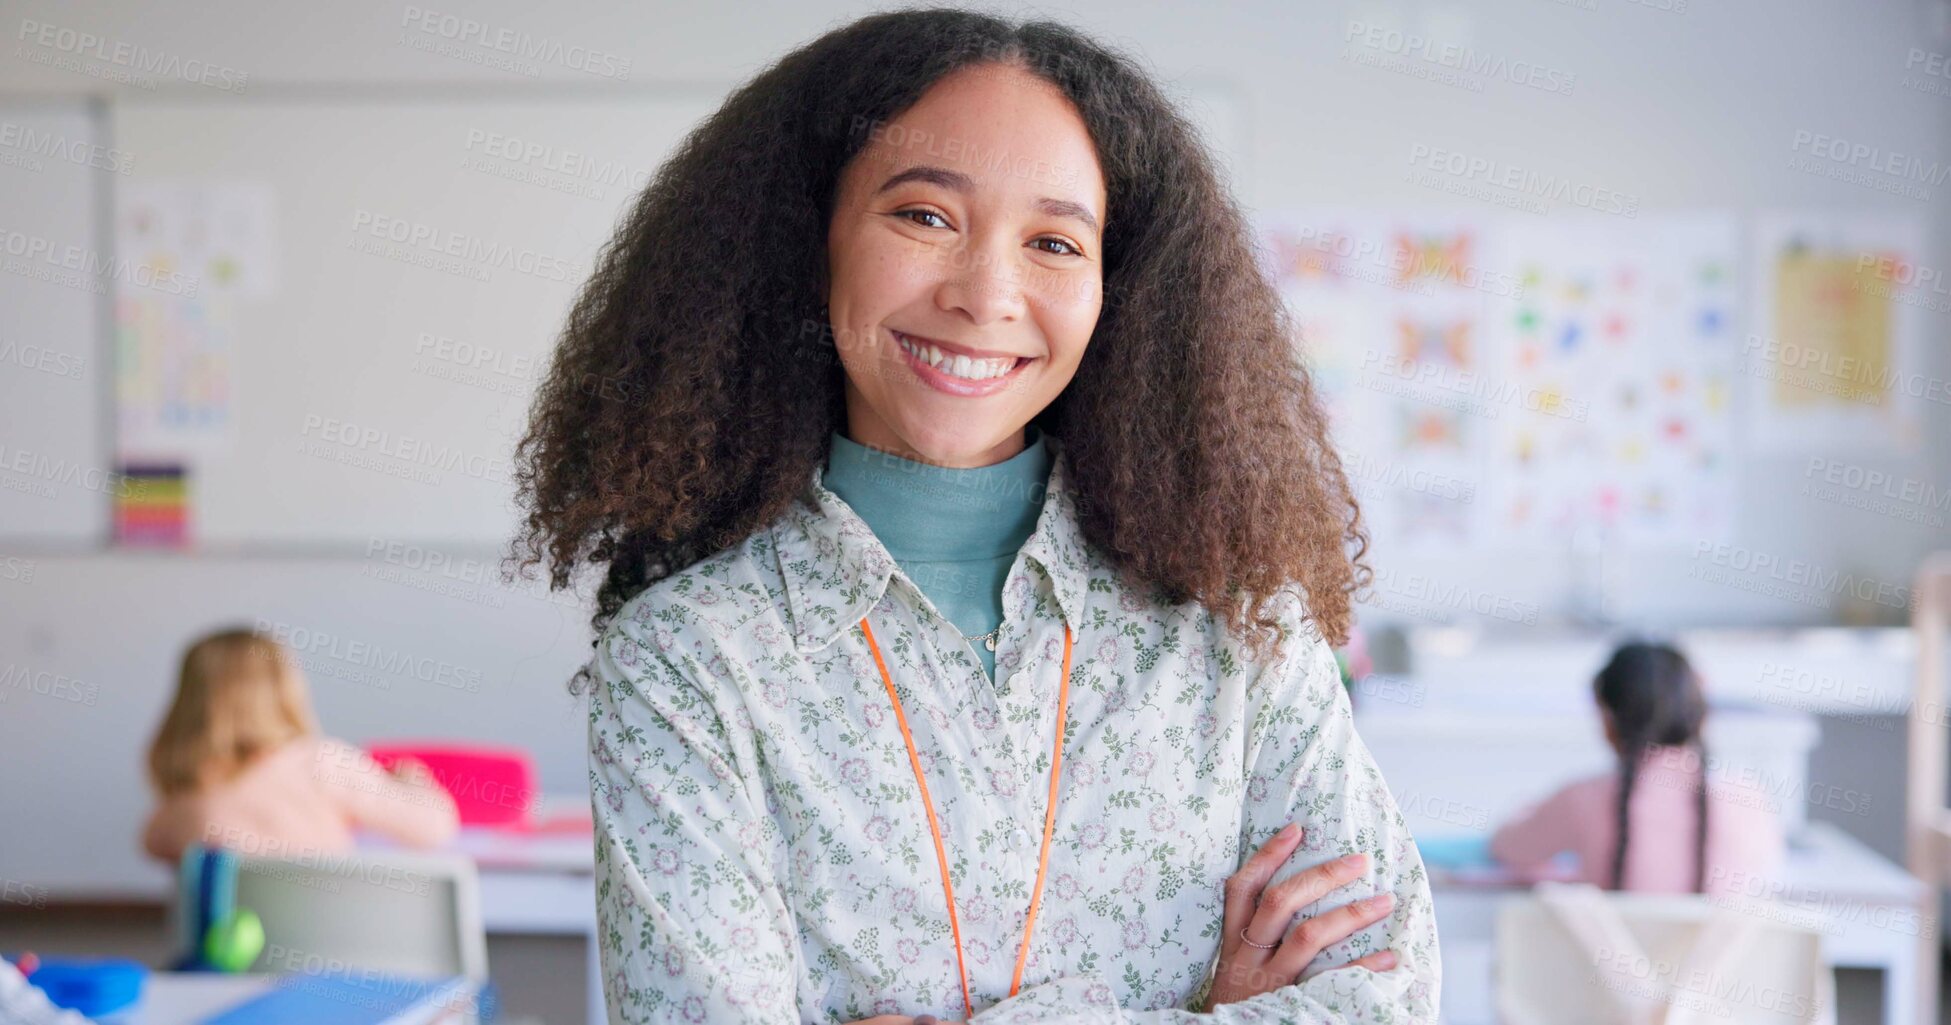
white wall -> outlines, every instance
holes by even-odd
[[[1941,225],[1944,203],[1904,200],[1788,167],[1797,130],[1839,135],[1930,159],[1945,157],[1951,99],[1904,86],[1909,48],[1951,52],[1951,40],[1926,31],[1935,0],[1689,2],[1682,14],[1624,0],[1503,0],[1472,4],[1266,2],[1213,5],[1089,3],[1004,8],[1065,18],[1140,54],[1180,91],[1228,94],[1238,103],[1238,194],[1254,208],[1315,204],[1442,206],[1445,199],[1402,180],[1412,146],[1449,146],[1634,193],[1644,207],[1911,209]],[[143,806],[139,751],[164,701],[183,639],[227,619],[260,617],[478,671],[483,685],[471,694],[396,676],[385,689],[332,675],[354,667],[328,656],[312,671],[327,726],[345,736],[466,735],[532,745],[551,789],[582,786],[580,720],[562,682],[588,649],[580,611],[523,597],[492,603],[430,592],[434,579],[387,580],[385,558],[268,553],[220,558],[15,551],[0,559],[0,666],[55,674],[94,687],[92,705],[16,687],[0,707],[0,755],[9,779],[0,804],[0,879],[67,888],[161,886],[133,854],[131,836]],[[114,91],[106,78],[20,57],[62,56],[20,35],[28,20],[89,32],[166,56],[244,70],[250,92],[436,89],[520,94],[533,83],[719,94],[786,50],[871,6],[775,2],[714,5],[469,3],[466,14],[488,25],[611,52],[633,62],[627,84],[544,63],[535,79],[416,48],[403,2],[274,6],[235,0],[185,7],[114,0],[88,5],[8,0],[0,9],[10,55],[0,66],[0,94]],[[1918,553],[1945,542],[1944,534],[1799,496],[1803,458],[1769,457],[1740,466],[1740,543],[1904,582]],[[1351,22],[1382,24],[1577,75],[1572,95],[1555,95],[1494,80],[1477,92],[1368,67],[1342,58]],[[1802,606],[1688,580],[1686,555],[1614,559],[1608,598],[1623,617],[1665,622],[1794,622],[1820,615]],[[1514,561],[1486,549],[1415,559],[1415,571],[1557,608],[1567,580],[1565,560]],[[1930,408],[1927,455],[1871,465],[1945,485],[1951,476],[1946,410]],[[1930,316],[1931,374],[1951,374],[1941,315]]]

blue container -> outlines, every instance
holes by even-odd
[[[139,998],[147,969],[137,962],[124,959],[100,959],[80,960],[43,957],[35,971],[28,978],[29,983],[41,989],[52,1003],[92,1018],[114,1013],[134,1004]]]

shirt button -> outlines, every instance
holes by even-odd
[[[1014,846],[1020,849],[1029,847],[1031,843],[1031,837],[1028,831],[1018,826],[1011,834],[1011,841]]]

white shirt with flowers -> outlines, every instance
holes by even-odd
[[[1440,973],[1434,913],[1423,863],[1394,801],[1356,730],[1331,650],[1292,590],[1282,612],[1284,636],[1272,656],[1256,662],[1205,608],[1128,585],[1081,535],[1060,441],[1038,523],[1007,576],[993,683],[957,631],[906,576],[860,517],[814,475],[803,501],[749,538],[651,586],[624,605],[601,636],[590,664],[590,734],[601,960],[611,1022],[845,1022],[880,1014],[966,1016],[937,858],[903,738],[859,622],[866,615],[903,703],[944,836],[977,1022],[1434,1022]],[[1291,820],[1304,824],[1306,840],[1276,879],[1351,852],[1370,855],[1368,875],[1309,909],[1308,915],[1386,890],[1397,897],[1391,916],[1324,950],[1297,984],[1194,1015],[1219,951],[1224,881],[1254,849]],[[1066,623],[1075,632],[1062,775],[1047,877],[1020,993],[1008,993],[1038,866]],[[1327,970],[1386,947],[1402,957],[1396,970]]]

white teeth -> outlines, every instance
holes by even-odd
[[[969,380],[984,380],[1004,375],[1015,367],[1017,359],[1009,357],[987,360],[975,360],[963,355],[950,356],[935,346],[917,343],[905,335],[896,332],[895,336],[901,346],[919,359],[947,375]]]

